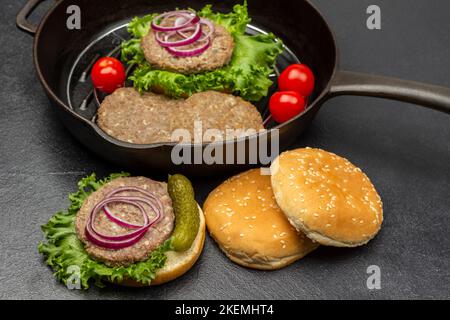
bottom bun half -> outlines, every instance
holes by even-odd
[[[196,263],[202,252],[204,245],[206,230],[206,226],[204,214],[199,206],[199,212],[200,218],[199,229],[196,237],[192,245],[188,250],[181,252],[170,251],[166,252],[167,259],[164,267],[158,270],[155,278],[150,285],[159,285],[173,280],[183,275]],[[144,287],[145,285],[130,279],[124,279],[123,281],[117,284],[124,286],[135,287]]]
[[[318,245],[293,227],[278,206],[275,200],[271,185],[270,176],[262,175],[260,169],[254,169],[242,173],[227,180],[210,193],[203,206],[207,227],[210,234],[228,258],[234,262],[245,267],[262,270],[276,270],[287,266],[300,259],[318,247]]]
[[[268,271],[273,270],[277,270],[286,267],[307,255],[309,253],[316,249],[319,245],[314,244],[310,246],[306,247],[304,251],[290,256],[282,257],[272,257],[261,255],[254,255],[250,256],[242,251],[235,251],[225,247],[219,244],[220,248],[231,261],[245,267],[258,270],[264,270]]]

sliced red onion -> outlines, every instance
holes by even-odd
[[[167,33],[164,38],[164,39],[161,38],[162,32],[158,32],[154,35],[156,40],[161,46],[166,47],[176,47],[189,45],[195,43],[202,35],[202,31],[201,26],[200,24],[196,24],[193,28],[194,32],[190,35],[185,37],[184,39],[176,41],[169,41],[169,40],[172,35],[176,35],[176,33]]]
[[[137,187],[128,186],[126,187],[122,187],[118,188],[107,194],[108,195],[104,198],[108,198],[120,192],[124,192],[128,191],[137,192],[143,194],[154,201],[158,207],[156,209],[152,202],[147,202],[148,205],[152,208],[154,212],[158,213],[159,212],[163,212],[163,207],[161,202],[157,196],[153,193]]]
[[[183,11],[173,11],[164,13],[154,18],[151,25],[155,33],[155,38],[159,45],[163,47],[171,54],[177,57],[190,57],[200,55],[211,46],[211,38],[215,30],[214,25],[210,20],[206,19],[200,18],[194,13],[190,11],[185,10]],[[183,39],[171,41],[171,38],[176,35]],[[168,19],[174,19],[170,21],[171,26],[165,25]],[[204,26],[208,27],[208,32],[204,32]],[[193,45],[194,48],[182,48]]]
[[[95,233],[95,235],[101,238],[108,240],[116,241],[125,240],[132,238],[149,229],[149,227],[158,221],[161,216],[159,212],[154,220],[149,221],[148,217],[143,207],[135,202],[143,200],[139,198],[130,198],[132,197],[126,199],[122,198],[111,198],[105,199],[94,207],[92,214],[87,224],[87,230],[91,233]],[[96,215],[104,205],[112,202],[121,202],[130,204],[134,206],[138,207],[144,216],[144,224],[137,230],[133,232],[126,234],[117,236],[113,236],[105,235],[99,232],[95,228],[94,223]]]
[[[172,11],[164,13],[154,18],[151,24],[151,28],[155,31],[163,31],[161,32],[176,31],[182,29],[192,24],[198,23],[200,19],[195,13],[191,11],[186,10],[184,11]],[[181,17],[186,18],[185,22],[181,24],[177,25],[169,26],[162,26],[165,20],[172,17],[177,17],[177,18]]]
[[[209,48],[211,42],[209,38],[207,38],[203,45],[193,48],[188,49],[184,49],[169,47],[164,48],[170,53],[175,56],[180,57],[190,57],[200,55],[204,52]]]
[[[134,231],[134,232],[118,236],[111,236],[105,235],[97,231],[94,226],[94,222],[96,214],[105,203],[114,202],[118,200],[111,198],[102,201],[93,208],[92,214],[86,225],[86,235],[90,241],[97,245],[110,249],[114,249],[127,247],[135,243],[134,241],[142,235],[146,233],[150,225],[147,218],[146,224],[138,230]],[[132,202],[121,199],[121,202],[129,203],[130,204],[135,205],[145,214],[143,207]]]
[[[139,235],[134,238],[129,239],[124,241],[118,241],[104,240],[100,238],[89,232],[86,232],[86,236],[89,241],[98,246],[104,248],[117,250],[132,246],[133,245],[137,243],[145,234],[145,232],[143,232]]]
[[[114,190],[107,194],[108,195],[104,198],[112,197],[111,196],[120,192],[132,191],[141,193],[154,200],[162,210],[162,205],[158,197],[153,193],[137,187],[127,186],[123,187],[121,187]]]
[[[185,24],[187,21],[187,19],[185,17],[181,16],[177,18],[174,23],[174,26],[177,27],[185,25]]]
[[[207,26],[209,30],[207,34],[203,32],[202,35],[198,40],[200,42],[206,40],[206,38],[210,38],[213,34],[215,32],[215,28],[213,23],[210,20],[201,18],[203,19],[200,19],[200,25],[205,25]],[[191,27],[187,27],[181,30],[176,31],[176,33],[184,38],[185,38],[189,35],[186,35],[186,32],[191,31],[193,30],[193,26],[189,26]],[[202,26],[202,32],[203,30],[203,28]]]
[[[137,225],[131,224],[124,220],[116,216],[111,212],[110,208],[106,205],[103,207],[103,211],[110,221],[114,222],[119,225],[126,228],[137,229],[142,227],[142,225]]]
[[[100,204],[101,204],[98,211],[102,208],[105,214],[109,220],[123,227],[134,229],[142,228],[144,226],[148,224],[148,217],[144,209],[141,205],[136,202],[136,199],[121,197],[112,197],[104,199]],[[111,212],[107,206],[107,203],[118,202],[127,203],[133,206],[138,207],[144,219],[144,225],[135,225],[128,222],[116,216]],[[92,216],[94,219],[97,213],[94,213]]]
[[[145,190],[135,187],[124,187],[113,190],[104,199],[94,206],[92,210],[85,229],[88,240],[97,245],[109,249],[120,249],[131,246],[136,243],[145,235],[149,228],[159,221],[161,219],[163,212],[163,207],[161,202],[156,195]],[[119,218],[113,214],[111,212],[107,207],[107,204],[117,202],[126,203],[136,207],[141,211],[144,219],[144,225],[136,225]],[[117,236],[111,236],[103,234],[95,229],[94,222],[96,216],[101,209],[105,212],[106,216],[113,222],[121,226],[134,229],[138,229],[133,232]],[[129,196],[112,196],[120,192],[124,192],[126,191],[131,191],[138,192],[146,196],[145,197]],[[144,203],[149,206],[156,214],[155,218],[150,221],[144,207],[139,203]]]

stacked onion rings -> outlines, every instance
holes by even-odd
[[[211,21],[198,17],[193,11],[184,10],[182,11],[172,11],[164,13],[154,18],[151,24],[151,27],[155,33],[155,38],[159,45],[165,48],[171,54],[177,57],[188,57],[197,56],[203,53],[210,47],[212,40],[212,36],[214,32],[214,25]],[[208,28],[207,32],[203,31],[205,26]]]

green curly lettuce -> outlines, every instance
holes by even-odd
[[[145,261],[139,262],[126,267],[110,267],[100,262],[93,260],[86,252],[82,243],[77,237],[75,229],[75,218],[85,199],[93,192],[97,190],[108,182],[119,177],[125,177],[130,175],[127,173],[117,173],[109,176],[101,180],[97,180],[95,173],[83,178],[78,184],[78,191],[69,195],[70,205],[67,211],[61,211],[56,213],[42,229],[47,241],[39,244],[38,251],[46,257],[46,262],[55,272],[54,274],[57,279],[67,285],[73,275],[73,266],[76,266],[79,271],[80,281],[81,288],[87,289],[92,279],[98,287],[104,287],[103,280],[111,282],[120,282],[125,279],[131,279],[136,281],[145,285],[149,285],[156,275],[157,270],[163,267],[166,261],[166,257],[165,252],[171,250],[171,246],[170,239],[150,254],[149,258]]]
[[[122,59],[130,65],[135,65],[136,69],[130,78],[133,82],[135,87],[141,92],[155,88],[162,89],[166,95],[177,98],[190,96],[194,93],[209,90],[213,90],[234,93],[249,101],[258,101],[267,95],[272,82],[269,78],[278,55],[283,51],[283,43],[271,33],[251,36],[245,34],[246,27],[250,20],[248,14],[246,1],[244,5],[234,5],[233,12],[225,14],[213,12],[211,5],[205,6],[202,10],[198,11],[198,15],[209,19],[226,28],[234,38],[235,46],[232,58],[229,64],[221,68],[212,71],[196,74],[186,75],[173,72],[154,69],[145,59],[140,43],[142,38],[150,31],[150,23],[157,14],[152,14],[139,18],[135,18],[130,22],[128,29],[133,38],[122,44]]]

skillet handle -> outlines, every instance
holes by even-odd
[[[30,23],[27,19],[31,14],[36,7],[42,2],[45,0],[28,0],[28,1],[24,6],[19,12],[17,15],[16,19],[16,23],[18,27],[24,31],[33,35],[35,34],[37,30],[37,26]]]
[[[346,71],[337,71],[331,83],[330,96],[346,95],[367,96],[386,98],[420,105],[443,112],[450,114],[450,89],[448,88],[392,78]]]

